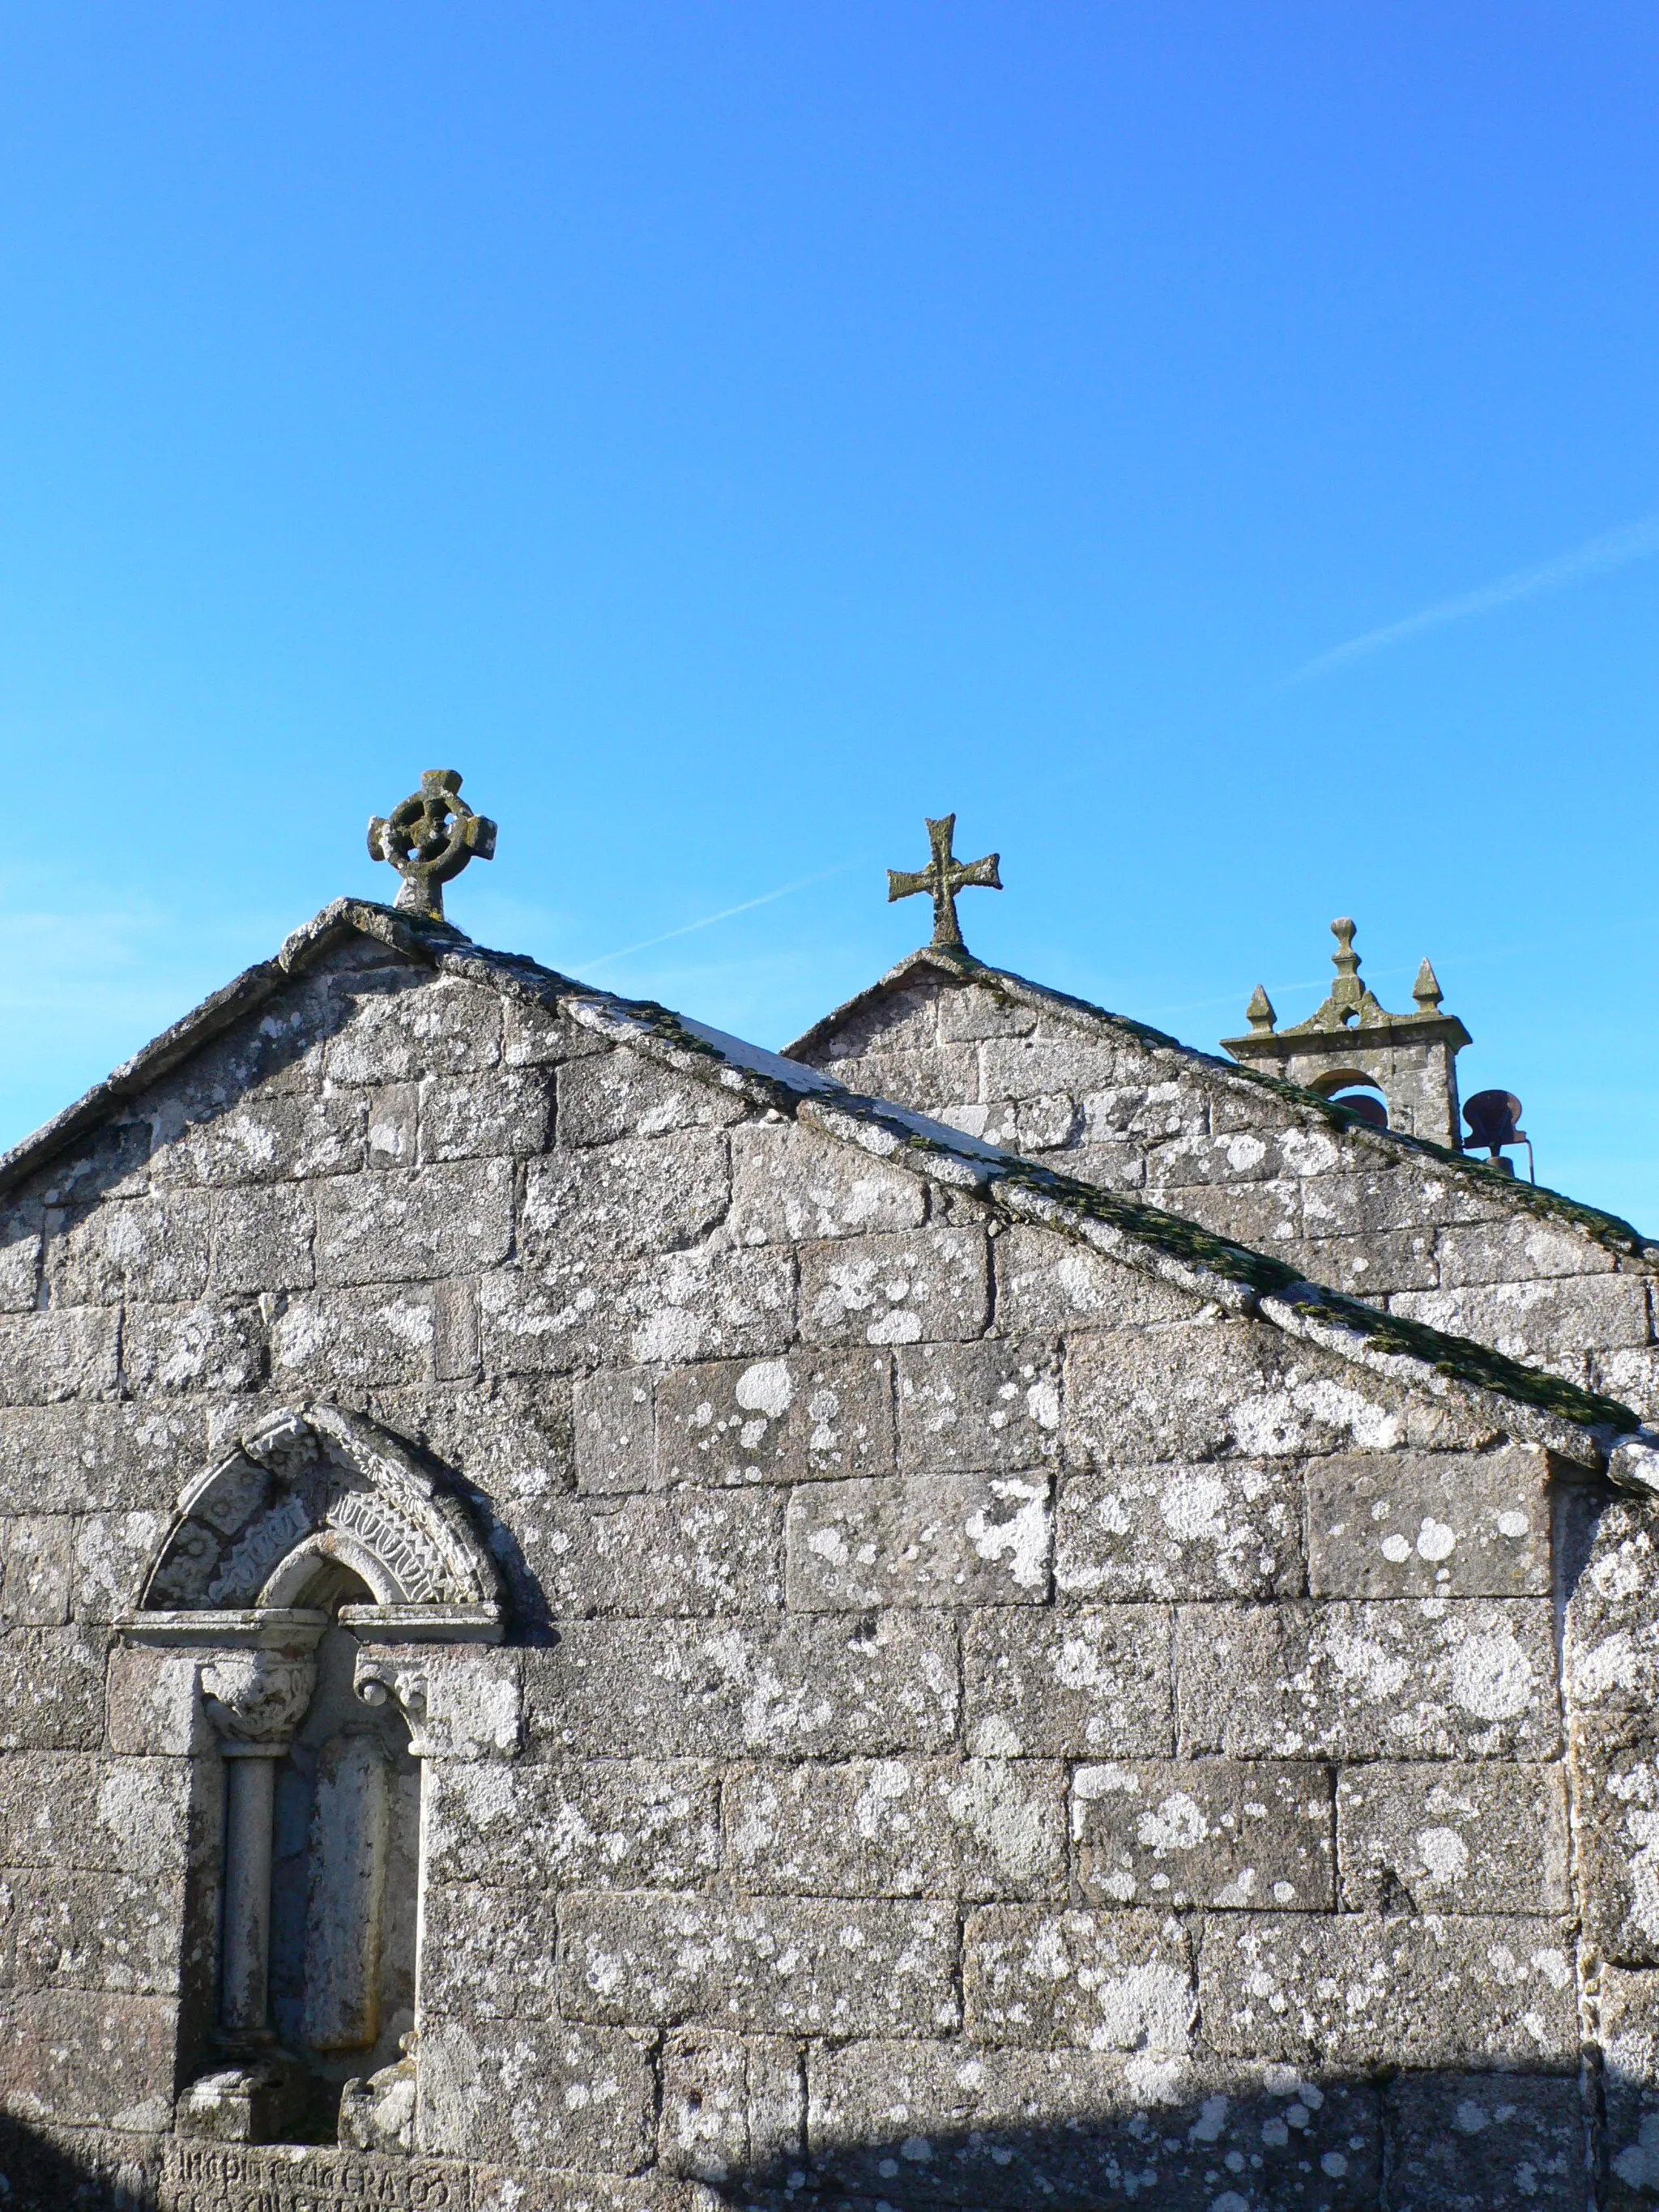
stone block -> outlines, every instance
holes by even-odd
[[[425,1380],[432,1361],[436,1334],[430,1292],[420,1285],[404,1289],[361,1288],[305,1295],[291,1298],[274,1319],[270,1333],[271,1380],[279,1388],[307,1387],[329,1395],[349,1386],[404,1384]]]
[[[319,1191],[316,1253],[318,1281],[327,1287],[377,1285],[465,1273],[495,1266],[507,1255],[513,1235],[513,1168],[508,1160],[493,1159],[407,1170],[368,1173],[327,1182]]]
[[[0,1863],[9,1869],[76,1868],[155,1876],[172,1875],[185,1868],[192,1851],[189,1766],[180,1759],[123,1758],[24,1753],[0,1756]]]
[[[1587,2117],[1577,2071],[1555,2075],[1409,2074],[1398,2076],[1384,2091],[1383,2111],[1391,2205],[1404,2212],[1582,2212],[1587,2200]]]
[[[659,1137],[676,1131],[721,1129],[744,1118],[750,1109],[740,1097],[618,1048],[584,1057],[561,1069],[557,1080],[556,1140],[561,1146],[604,1146],[623,1139]]]
[[[1659,1966],[1659,1727],[1653,1716],[1607,1713],[1575,1721],[1570,1733],[1577,1881],[1585,1939],[1600,1957],[1626,1966]]]
[[[545,1501],[522,1523],[520,1537],[554,1616],[673,1614],[690,1616],[773,1611],[783,1600],[782,1499],[774,1492],[679,1487],[672,1490],[598,1498],[558,1497]]]
[[[542,1895],[568,1888],[678,1889],[701,1887],[721,1863],[718,1772],[708,1763],[641,1759],[520,1764],[443,1765],[428,1778],[426,1811],[429,1879],[449,1884],[486,1883]]]
[[[533,1263],[549,1257],[631,1258],[678,1250],[696,1243],[724,1218],[731,1201],[731,1176],[725,1138],[693,1131],[580,1148],[567,1148],[530,1161],[520,1223],[523,1253]]]
[[[909,1896],[1041,1899],[1063,1895],[1066,1883],[1065,1775],[1058,1763],[1028,1760],[912,1759],[743,1767],[728,1772],[723,1792],[726,1864],[731,1879],[747,1891],[808,1896]]]
[[[771,1243],[903,1231],[921,1227],[927,1217],[927,1188],[921,1178],[803,1125],[783,1122],[747,1127],[732,1136],[732,1234],[742,1243]]]
[[[72,1572],[74,1522],[69,1516],[28,1515],[0,1522],[0,1624],[8,1628],[63,1626],[69,1619]]]
[[[1362,1237],[1395,1231],[1419,1231],[1426,1226],[1502,1221],[1507,1212],[1501,1201],[1472,1188],[1465,1176],[1434,1173],[1416,1163],[1403,1162],[1397,1167],[1354,1169],[1323,1175],[1304,1184],[1303,1226],[1308,1237]]]
[[[1604,2099],[1607,2212],[1635,2212],[1659,2203],[1659,1974],[1603,1967],[1597,2008]]]
[[[825,1060],[827,1069],[854,1092],[893,1102],[925,1114],[980,1099],[980,1081],[976,1053],[972,1045],[933,1045],[926,1048],[872,1051],[853,1058]]]
[[[1217,1235],[1277,1257],[1290,1259],[1300,1251],[1302,1185],[1297,1179],[1282,1176],[1263,1182],[1230,1185],[1198,1186],[1165,1191],[1160,1188],[1147,1190],[1148,1202],[1192,1220]],[[1303,1265],[1298,1255],[1294,1264]]]
[[[0,1316],[0,1406],[45,1406],[74,1401],[113,1398],[118,1387],[118,1316],[109,1309],[85,1308]]]
[[[1212,1136],[1201,1131],[1187,1131],[1179,1135],[1152,1144],[1148,1148],[1146,1173],[1149,1187],[1168,1193],[1182,1192],[1190,1188],[1266,1181],[1277,1176],[1281,1167],[1278,1149],[1268,1134],[1243,1130]]]
[[[499,1887],[469,1882],[453,1883],[428,1880],[422,1893],[422,2004],[428,2019],[465,2025],[507,2021],[546,2022],[559,2017],[555,1993],[556,1937],[554,1896],[526,1887]]]
[[[215,1739],[202,1711],[197,1688],[198,1655],[159,1647],[117,1645],[109,1653],[107,1678],[108,1735],[110,1750],[123,1758],[163,1759],[180,1758],[213,1749]]]
[[[556,1006],[532,999],[503,998],[503,1063],[512,1067],[556,1066],[577,1059],[609,1054],[612,1048],[605,1040],[578,1026],[558,1011]]]
[[[806,1244],[799,1249],[802,1336],[811,1343],[890,1344],[965,1340],[981,1336],[989,1319],[987,1245],[982,1228],[969,1226],[932,1228],[877,1237],[851,1237]]]
[[[956,1910],[942,1904],[878,1899],[800,1900],[769,1898],[721,1898],[608,1892],[566,1893],[559,1901],[560,1997],[566,2017],[603,2024],[700,2024],[769,2034],[849,2035],[955,2029],[961,2017],[955,1984],[958,1948]]]
[[[1491,1285],[1512,1285],[1529,1279],[1612,1273],[1616,1265],[1613,1255],[1579,1227],[1565,1220],[1522,1212],[1508,1218],[1477,1224],[1443,1227],[1435,1239],[1442,1285],[1448,1288]]]
[[[116,1304],[125,1297],[177,1303],[200,1297],[208,1285],[210,1199],[204,1193],[191,1191],[122,1201],[105,1200],[68,1216],[64,1230],[48,1237],[45,1262],[54,1304],[72,1307]]]
[[[659,2162],[669,2172],[717,2184],[731,2179],[751,2180],[798,2166],[802,2162],[805,2117],[805,2081],[799,2047],[791,2040],[767,2036],[740,2038],[726,2031],[693,2028],[671,2033],[665,2040],[660,2064],[662,2089],[658,2143]]]
[[[1337,1793],[1337,1831],[1344,1909],[1488,1913],[1562,1913],[1571,1909],[1565,1776],[1559,1765],[1512,1765],[1488,1761],[1455,1764],[1382,1762],[1347,1769],[1340,1778]]]
[[[167,1996],[178,1994],[184,1911],[183,1881],[124,1871],[35,1868],[0,1872],[0,1919],[3,1919],[5,1957],[12,1987],[18,1990],[77,1989]]]
[[[362,1093],[335,1093],[324,1096],[242,1097],[209,1106],[199,1119],[169,1112],[164,1104],[155,1121],[150,1176],[157,1187],[227,1186],[352,1176],[364,1165],[366,1103]]]
[[[78,1621],[107,1623],[137,1601],[146,1570],[172,1516],[164,1510],[88,1514],[76,1525],[73,1563],[73,1614]]]
[[[656,1399],[657,1463],[661,1480],[725,1484],[806,1481],[890,1471],[895,1454],[892,1375],[887,1352],[820,1351],[756,1362],[718,1362],[682,1368],[662,1376]]]
[[[411,1082],[387,1084],[375,1087],[368,1092],[366,1164],[371,1169],[408,1169],[416,1164],[419,1155],[420,1084]]]
[[[1127,1192],[1143,1190],[1146,1183],[1146,1160],[1140,1139],[1121,1138],[1101,1142],[1074,1144],[1049,1157],[1045,1163],[1060,1173],[1107,1189]]]
[[[1372,1304],[1395,1292],[1435,1289],[1439,1281],[1433,1231],[1426,1230],[1382,1233],[1358,1237],[1306,1239],[1297,1248],[1297,1260],[1310,1279]]]
[[[1362,1448],[1389,1449],[1408,1441],[1402,1397],[1394,1385],[1262,1323],[1244,1320],[1209,1320],[1137,1331],[1079,1332],[1069,1340],[1063,1428],[1067,1455],[1074,1464],[1110,1467],[1212,1460],[1220,1456],[1283,1457]]]
[[[653,1486],[656,1470],[654,1393],[655,1377],[648,1369],[605,1370],[576,1379],[574,1394],[574,1449],[577,1487],[583,1494],[603,1496],[639,1492]]]
[[[1079,1102],[1084,1114],[1083,1141],[1092,1145],[1120,1135],[1139,1139],[1144,1151],[1150,1141],[1182,1134],[1208,1133],[1211,1126],[1211,1106],[1202,1090],[1190,1082],[1153,1079],[1115,1084],[1085,1094]]]
[[[975,1042],[989,1039],[1030,1036],[1036,1028],[1037,1018],[1035,1010],[1004,994],[993,985],[964,984],[957,988],[940,989],[937,1002],[938,1036],[942,1042]]]
[[[266,1355],[266,1332],[259,1311],[251,1304],[213,1299],[186,1306],[129,1306],[125,1311],[122,1335],[122,1363],[127,1384],[141,1395],[240,1392],[256,1388],[263,1377]]]
[[[1364,1453],[1316,1462],[1307,1470],[1309,1586],[1313,1595],[1358,1598],[1545,1595],[1551,1589],[1549,1470],[1541,1449],[1513,1446],[1489,1454]]]
[[[1164,1909],[1232,1908],[1329,1911],[1335,1905],[1332,1784],[1327,1769],[1310,1765],[1213,1759],[1079,1765],[1073,1779],[1072,1825],[1080,1892],[1091,1903]]]
[[[654,2134],[654,2092],[647,2055],[624,2033],[556,2022],[432,2021],[422,2028],[417,2078],[416,2141],[428,2151],[478,2160],[511,2160],[532,2166],[624,2174],[636,2171],[650,2156]]]
[[[955,1741],[958,1708],[957,1638],[954,1620],[934,1613],[890,1613],[854,1620],[836,1614],[788,1620],[775,1629],[744,1620],[724,1623],[597,1621],[568,1624],[554,1651],[525,1653],[527,1723],[532,1742],[577,1756],[728,1757],[738,1747],[750,1755],[845,1757],[944,1750]]]
[[[42,1208],[33,1201],[0,1211],[0,1313],[27,1312],[35,1309],[42,1256]]]
[[[979,1049],[980,1096],[985,1099],[1028,1100],[1044,1094],[1068,1093],[1074,1097],[1111,1089],[1118,1080],[1119,1056],[1114,1046],[1099,1043],[1074,1032],[1069,1036],[1004,1037],[985,1041]]]
[[[1297,1595],[1304,1589],[1300,1486],[1294,1467],[1271,1461],[1224,1461],[1147,1468],[1122,1467],[1062,1478],[1058,1502],[1055,1546],[1055,1588],[1066,1595],[1121,1601]]]
[[[534,2170],[492,2165],[469,2168],[471,2189],[471,2212],[524,2212],[526,2206],[534,2206],[534,2212],[721,2212],[718,2203],[702,2184],[653,2170],[642,2176],[629,2177],[618,2174],[582,2174],[540,2166]]]
[[[1174,1749],[1170,1610],[1160,1605],[1085,1608],[989,1608],[969,1617],[964,1632],[964,1722],[968,1748],[981,1757],[1095,1757],[1110,1751],[1124,1757],[1169,1755]]]
[[[436,977],[409,968],[366,976],[338,994],[350,1018],[328,1043],[325,1057],[326,1077],[335,1084],[382,1084],[443,1073],[461,1074],[495,1067],[501,1059],[501,997],[494,986]]]
[[[497,1761],[513,1759],[521,1747],[525,1728],[521,1653],[509,1646],[442,1645],[424,1649],[419,1664],[426,1682],[426,1734],[431,1758],[445,1760]]]
[[[1645,1279],[1616,1273],[1400,1293],[1391,1309],[1449,1334],[1469,1338],[1528,1364],[1582,1354],[1585,1350],[1646,1345],[1652,1340]]]
[[[1199,1303],[1191,1294],[1044,1230],[1019,1225],[1006,1231],[994,1241],[997,1318],[1000,1328],[1015,1333],[1067,1328],[1082,1321],[1129,1328],[1188,1318],[1197,1311]],[[1067,1172],[1082,1172],[1067,1162]]]
[[[1570,1532],[1569,1589],[1564,1643],[1564,1668],[1570,1700],[1576,1707],[1647,1711],[1659,1705],[1659,1500],[1586,1492],[1569,1501],[1577,1526]]]
[[[792,1610],[860,1611],[883,1606],[1042,1604],[1048,1595],[1052,1528],[1050,1476],[1040,1470],[1024,1474],[939,1474],[809,1483],[790,1493],[787,1519],[787,1596]]]
[[[870,2191],[857,2202],[1025,2210],[1035,2204],[1074,2212],[1144,2203],[1191,2212],[1376,2212],[1380,2179],[1380,2130],[1376,2091],[1361,2085],[1308,2078],[1288,2068],[1225,2067],[1171,2055],[1068,2049],[1039,2051],[893,2040],[813,2050],[810,2112],[815,2176]]]
[[[419,1088],[419,1148],[422,1162],[448,1162],[499,1155],[519,1156],[540,1152],[547,1143],[553,1115],[552,1079],[540,1071],[508,1067],[482,1075],[430,1077]]]
[[[1067,1150],[1080,1138],[1085,1122],[1079,1102],[1067,1092],[1047,1093],[1020,1102],[1014,1109],[1014,1128],[1012,1146],[1006,1138],[1001,1140],[1008,1147],[1034,1157]]]
[[[210,1274],[214,1288],[222,1294],[252,1295],[311,1287],[316,1277],[313,1251],[315,1227],[313,1193],[307,1186],[273,1185],[215,1193],[213,1201]]]
[[[47,1497],[58,1511],[116,1510],[168,1503],[186,1477],[205,1466],[207,1446],[204,1415],[194,1407],[150,1401],[0,1410],[0,1512],[28,1513]]]
[[[1184,2055],[1191,2047],[1196,2021],[1195,1984],[1190,1941],[1177,1920],[1144,1911],[1097,1912],[1000,1903],[970,1914],[963,1936],[964,2010],[968,2034],[988,2044]]]
[[[88,1637],[76,1627],[18,1629],[0,1637],[0,1750],[91,1750],[101,1741],[104,1717],[104,1650],[102,1639]]]
[[[1650,1425],[1659,1421],[1659,1346],[1625,1347],[1593,1354],[1589,1364],[1589,1387],[1635,1409]]]
[[[1550,1606],[1547,1600],[1431,1601],[1284,1602],[1273,1607],[1209,1606],[1181,1607],[1176,1649],[1182,1747],[1189,1754],[1217,1751],[1236,1758],[1282,1757],[1546,1759],[1555,1756],[1559,1742]]]
[[[0,2012],[0,2104],[18,2118],[137,2131],[165,2129],[172,2118],[177,2006],[169,1997],[53,1989],[13,1994]]]
[[[1030,1469],[1057,1455],[1060,1416],[1060,1368],[1058,1343],[1049,1337],[1015,1336],[961,1345],[927,1344],[904,1347],[897,1356],[897,1395],[900,1467],[908,1471],[958,1469],[1004,1471]]]
[[[483,1357],[491,1371],[508,1373],[566,1372],[591,1366],[774,1357],[787,1350],[794,1334],[795,1279],[793,1255],[778,1249],[708,1248],[670,1253],[630,1264],[573,1258],[544,1263],[534,1270],[505,1269],[484,1277],[479,1287]]]
[[[1215,1914],[1205,1923],[1200,1953],[1200,1997],[1206,2040],[1220,2053],[1368,2067],[1576,2065],[1578,2045],[1577,2001],[1570,1924],[1522,1916],[1464,1918],[1263,1914]]]

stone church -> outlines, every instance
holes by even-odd
[[[445,771],[370,832],[403,882],[394,906],[339,900],[0,1163],[0,2195],[3,2212],[720,2212],[720,2207],[1088,2212],[1613,2212],[1659,2203],[1659,1247],[1512,1172],[1501,1121],[1480,1160],[1460,1139],[1456,1020],[1425,963],[1409,1014],[1381,1007],[1340,922],[1331,998],[1290,1029],[1259,992],[1224,1059],[985,964],[962,946],[955,900],[998,868],[954,859],[948,819],[890,895],[932,895],[933,941],[779,1055],[473,943],[442,915],[442,887],[495,841]]]

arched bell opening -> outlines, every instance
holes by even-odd
[[[1359,1070],[1340,1068],[1323,1073],[1315,1078],[1311,1086],[1330,1103],[1341,1106],[1370,1125],[1382,1129],[1389,1127],[1389,1108],[1382,1086],[1373,1077]]]
[[[279,1603],[326,1615],[329,1624],[315,1645],[315,1690],[273,1778],[269,2017],[277,2044],[302,2064],[309,2089],[295,2139],[335,2140],[343,2084],[398,2063],[402,2039],[415,2028],[422,1777],[405,1721],[394,1700],[367,1705],[353,1691],[361,1639],[340,1620],[341,1608],[386,1601],[369,1579],[324,1545],[304,1547],[271,1577]]]

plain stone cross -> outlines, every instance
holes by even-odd
[[[933,902],[934,922],[932,946],[964,950],[956,911],[956,895],[967,886],[1002,890],[998,871],[999,855],[995,853],[972,863],[960,863],[951,851],[955,817],[953,813],[938,820],[927,819],[931,850],[929,865],[919,872],[888,871],[889,902],[918,893],[930,893]]]
[[[371,858],[391,864],[404,878],[395,908],[430,920],[443,921],[442,885],[457,876],[473,857],[493,860],[498,825],[471,810],[459,796],[463,777],[456,771],[429,771],[422,774],[421,790],[400,804],[389,817],[374,817],[368,826],[368,841]]]

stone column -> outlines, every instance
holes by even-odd
[[[222,2034],[233,2047],[250,2047],[271,2039],[267,2014],[275,1762],[283,1756],[313,1694],[315,1661],[253,1650],[227,1654],[204,1668],[201,1679],[205,1710],[222,1740],[227,1787],[220,2014]]]

